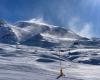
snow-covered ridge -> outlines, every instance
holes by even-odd
[[[46,37],[48,34],[49,36],[49,37],[57,39],[55,38],[57,38],[61,40],[75,40],[83,38],[72,31],[72,30],[57,26],[51,25],[50,25],[45,22],[40,18],[38,19],[32,19],[27,21],[23,21],[17,22],[14,26],[7,23],[5,23],[4,27],[7,27],[5,25],[9,26],[9,27],[18,39],[16,39],[20,42],[21,40],[22,42],[27,40],[32,37],[36,35],[41,34],[41,36]]]
[[[63,45],[67,46],[69,42],[70,43],[74,43],[72,42],[77,41],[84,40],[79,43],[82,45],[83,47],[83,45],[87,46],[90,45],[91,47],[90,43],[91,45],[92,41],[91,42],[87,40],[89,39],[85,38],[84,38],[78,35],[71,30],[69,29],[67,29],[63,27],[56,26],[50,25],[46,23],[41,20],[31,19],[33,20],[25,21],[21,21],[16,23],[15,25],[11,25],[7,23],[4,25],[0,27],[1,28],[0,31],[0,40],[1,40],[0,42],[5,41],[3,42],[12,43],[10,42],[17,43],[17,42],[24,43],[25,45],[26,41],[28,43],[37,43],[37,45],[42,44],[42,45],[46,45],[48,42],[48,45],[52,45],[50,44],[55,45],[55,43],[57,47],[59,45]],[[99,43],[97,42],[92,43],[96,45],[95,46]],[[5,35],[6,33],[9,34],[7,33],[11,34],[8,36],[8,35],[5,36]],[[6,37],[4,39],[2,36],[4,36]]]
[[[32,36],[36,35],[40,33],[43,33],[44,35],[48,35],[46,34],[50,35],[54,36],[52,35],[59,37],[57,38],[62,38],[62,37],[67,39],[68,38],[73,38],[71,39],[75,38],[73,39],[82,38],[80,36],[73,32],[69,29],[64,29],[66,28],[51,25],[47,24],[44,22],[40,20],[32,19],[33,20],[26,21],[22,21],[17,23],[16,26],[21,28]]]

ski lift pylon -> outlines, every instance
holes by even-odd
[[[60,67],[59,76],[56,78],[59,79],[61,77],[65,76],[63,70],[62,63],[61,54],[61,50],[59,50],[59,55]]]

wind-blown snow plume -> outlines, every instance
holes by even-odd
[[[92,37],[91,33],[91,29],[92,25],[87,23],[87,24],[84,25],[82,29],[79,33],[81,36],[86,37],[86,35],[89,39],[90,38]]]
[[[29,20],[28,22],[41,24],[42,25],[49,25],[42,19],[44,18],[39,17],[41,18],[34,18]]]
[[[88,38],[92,37],[92,24],[88,22],[84,22],[82,23],[80,18],[76,17],[74,18],[73,18],[69,21],[68,25],[70,28],[71,29],[78,34],[84,37],[88,37]]]

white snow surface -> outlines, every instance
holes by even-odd
[[[44,43],[46,41],[50,42],[54,44],[55,43],[61,44],[60,46],[48,47],[50,48],[45,47],[43,48],[39,46],[28,46],[20,44],[16,45],[8,44],[0,43],[0,80],[100,80],[100,75],[99,77],[100,71],[100,50],[99,45],[96,44],[100,44],[99,41],[99,40],[90,41],[85,39],[84,41],[84,38],[82,42],[80,39],[79,44],[75,44],[74,43],[75,40],[76,42],[82,37],[78,35],[69,29],[66,29],[64,28],[51,25],[49,25],[42,21],[41,19],[39,20],[31,19],[33,20],[18,22],[14,27],[13,25],[9,25],[0,27],[0,40],[9,40],[8,42],[14,38],[13,42],[16,38],[17,36],[17,42],[21,42],[27,41],[27,40],[32,38],[36,35],[40,34],[40,37],[42,37],[40,41],[42,42],[43,39]],[[59,75],[60,65],[60,61],[61,59],[63,71],[65,76],[63,76],[58,79],[57,78]],[[63,50],[63,51],[59,53],[59,52],[59,49]],[[61,57],[59,57],[59,55],[60,53]],[[9,38],[10,36],[10,40]]]
[[[56,50],[52,50],[44,48],[43,48],[32,46],[19,45],[16,49],[16,45],[14,45],[4,44],[0,43],[0,80],[100,80],[100,75],[99,77],[100,71],[100,66],[98,65],[87,64],[79,63],[72,61],[71,61],[66,58],[66,54],[68,57],[68,53],[67,48],[65,52],[61,52],[61,56],[64,56],[60,58],[64,60],[63,62],[62,60],[62,65],[65,76],[58,79],[56,79],[59,74],[60,65],[59,62],[59,52]],[[81,54],[77,55],[81,58],[82,55],[86,55],[87,57],[87,58],[92,56],[89,56],[95,53],[99,55],[98,56],[100,55],[100,49],[87,49],[83,48],[85,49],[71,49],[70,52],[80,52],[84,54],[80,55]]]

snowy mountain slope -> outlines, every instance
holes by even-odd
[[[17,37],[13,30],[12,30],[10,25],[6,24],[2,25],[0,25],[0,42],[7,43],[15,43],[17,41]]]
[[[100,47],[100,41],[98,40],[91,40],[87,38],[83,37],[80,36],[73,32],[72,30],[61,27],[51,25],[41,22],[34,20],[31,20],[27,21],[23,21],[16,23],[16,25],[15,26],[11,25],[8,25],[8,24],[4,26],[0,27],[1,28],[0,31],[1,29],[0,34],[1,32],[0,39],[1,37],[0,41],[1,40],[0,42],[13,43],[17,43],[17,42],[21,43],[25,45],[31,45],[45,47],[57,47],[57,46],[61,47],[59,46],[64,47],[74,47],[72,48],[79,47],[79,48],[86,47],[94,47],[92,48]],[[74,43],[76,42],[80,44],[75,45]],[[8,39],[10,40],[7,40]]]
[[[69,51],[61,52],[61,57],[60,59],[59,56],[59,52],[54,50],[55,51],[50,51],[49,49],[45,49],[45,48],[31,46],[19,45],[19,49],[16,48],[16,45],[2,44],[0,44],[0,79],[3,80],[23,80],[21,79],[28,80],[59,80],[56,79],[59,74],[60,65],[59,60],[61,59],[62,61],[62,65],[64,73],[67,76],[63,77],[62,77],[58,79],[60,80],[94,80],[100,80],[99,73],[100,75],[100,66],[95,64],[95,65],[89,62],[89,64],[87,63],[80,63],[77,61],[84,61],[94,59],[93,56],[94,54],[100,55],[100,49],[74,49],[70,50],[70,54]],[[75,56],[76,55],[79,57],[72,60],[69,57]],[[94,56],[95,58],[96,56],[96,55]]]
[[[30,21],[25,21],[19,22],[15,25],[17,26],[21,28],[23,28],[21,29],[26,32],[23,34],[24,38],[22,39],[22,43],[26,44],[24,43],[30,44],[30,45],[35,44],[33,45],[38,45],[43,47],[47,47],[45,45],[49,44],[48,45],[48,46],[50,45],[52,47],[62,46],[67,47],[72,47],[70,46],[77,47],[82,47],[80,48],[85,47],[93,47],[97,48],[95,47],[100,47],[100,41],[94,41],[84,37],[82,37],[73,32],[72,30],[61,27],[50,25],[48,25],[48,24],[37,21],[32,20]],[[79,43],[78,45],[74,45],[74,42],[78,42]],[[33,43],[31,44],[30,43],[30,42]],[[26,34],[28,35],[25,35]]]
[[[22,21],[15,24],[17,25],[6,25],[0,26],[0,80],[58,80],[57,77],[58,77],[60,73],[59,74],[60,67],[62,66],[65,76],[59,78],[59,80],[100,80],[100,75],[99,77],[100,71],[100,40],[96,38],[94,39],[89,39],[78,35],[69,29],[64,28],[46,24],[46,23],[41,22],[34,20],[31,20],[27,21]],[[16,43],[20,43],[19,45],[13,44],[11,44],[12,42]],[[62,65],[60,66],[60,60]],[[2,37],[5,36],[4,38]],[[10,44],[6,44],[7,43],[8,43]],[[59,52],[60,50],[60,54]]]
[[[34,21],[23,21],[16,23],[16,26],[20,28],[22,29],[20,30],[26,31],[25,34],[22,35],[26,38],[21,39],[23,40],[20,42],[26,44],[24,43],[29,44],[31,43],[29,42],[33,43],[31,45],[35,43],[35,45],[40,45],[43,47],[47,44],[48,44],[48,46],[52,44],[54,44],[54,46],[59,46],[57,45],[61,46],[59,45],[63,46],[61,45],[68,47],[70,46],[72,42],[70,41],[74,41],[79,39],[83,39],[84,38],[80,36],[73,32],[69,29],[62,28],[57,26],[49,25],[45,23],[43,23],[36,21],[32,20]],[[36,36],[40,36],[42,38],[40,38]],[[69,45],[67,44],[70,43]],[[36,43],[37,40],[37,44]],[[26,34],[28,35],[25,35]]]
[[[29,31],[29,33],[34,35],[40,33],[48,34],[51,35],[55,36],[59,38],[59,37],[64,38],[62,37],[67,38],[82,38],[80,36],[68,29],[63,28],[51,25],[46,24],[42,24],[32,21],[34,22],[30,21],[32,22],[28,21],[22,21],[24,22],[20,22],[16,24],[16,26],[20,27],[24,30]]]

